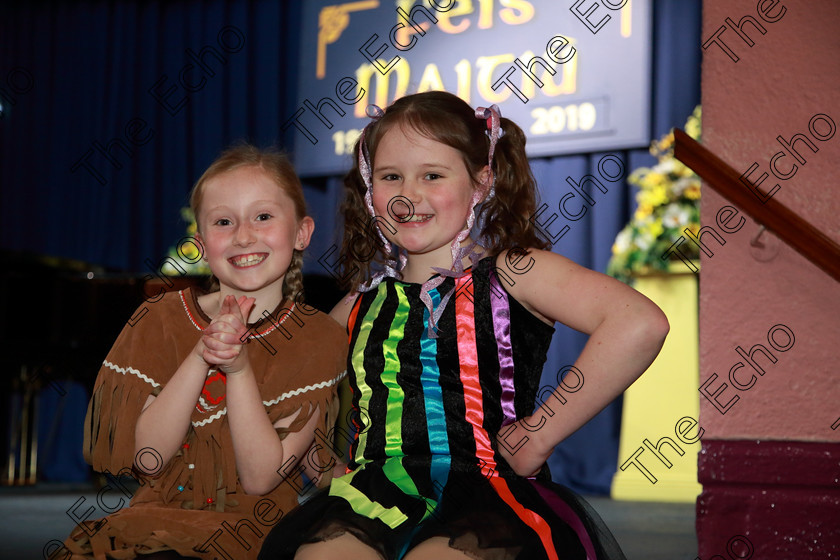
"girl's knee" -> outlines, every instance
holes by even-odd
[[[445,537],[433,537],[422,542],[410,550],[404,560],[427,560],[430,558],[437,560],[471,560],[472,557],[458,550],[454,549],[449,546],[449,539]]]
[[[345,560],[350,559],[357,560],[383,560],[382,556],[372,548],[366,545],[349,533],[345,533],[337,537],[324,541],[302,545],[297,551],[294,560]]]

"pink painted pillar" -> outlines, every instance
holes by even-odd
[[[757,238],[762,247],[750,246],[760,226],[725,207],[730,203],[705,186],[702,199],[703,243],[706,247],[700,281],[700,362],[702,447],[698,474],[704,490],[697,502],[697,524],[700,558],[806,559],[840,557],[840,285],[768,232]],[[756,196],[771,195],[840,244],[840,105],[840,3],[835,0],[705,0],[703,16],[704,59],[702,73],[703,143],[741,173],[756,165],[749,178],[755,183],[767,174]]]

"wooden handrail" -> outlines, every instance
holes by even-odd
[[[737,206],[748,215],[774,233],[782,240],[837,281],[840,282],[840,246],[830,238],[774,198],[762,202],[747,187],[741,180],[741,175],[725,162],[681,130],[675,128],[675,157],[694,171],[719,193]]]

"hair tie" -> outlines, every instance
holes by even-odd
[[[488,156],[488,165],[493,178],[487,198],[493,197],[495,190],[495,173],[492,166],[496,145],[499,139],[504,136],[504,131],[501,127],[501,114],[498,105],[494,104],[488,108],[484,107],[477,107],[475,111],[476,118],[482,119],[486,120],[487,129],[485,133],[490,139],[490,144]]]
[[[369,104],[366,108],[366,115],[370,118],[376,120],[380,118],[385,114],[384,110],[375,104]]]

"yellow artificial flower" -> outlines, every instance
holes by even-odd
[[[645,175],[651,171],[648,167],[642,167],[633,171],[629,176],[627,180],[630,184],[641,185],[641,182]]]
[[[652,168],[643,167],[632,171],[626,182],[637,187],[636,195],[637,207],[630,222],[617,236],[611,249],[612,255],[608,267],[608,273],[626,282],[631,280],[633,272],[644,268],[663,269],[661,255],[657,254],[662,248],[659,239],[667,231],[677,238],[687,230],[696,236],[700,229],[700,223],[688,221],[697,218],[700,195],[700,180],[693,171],[675,158],[673,153],[675,140],[673,131],[650,143],[650,153],[659,160]],[[699,105],[686,122],[684,129],[689,136],[699,141],[701,134],[701,110]],[[696,247],[683,247],[687,252],[698,253]]]
[[[673,146],[674,142],[674,138],[673,131],[667,135],[657,144],[658,152],[660,153],[665,152]]]
[[[650,188],[655,188],[664,183],[666,179],[664,174],[654,171],[646,174],[645,181],[650,184]]]
[[[640,204],[634,214],[634,219],[638,221],[643,221],[652,214],[653,208],[650,204]]]
[[[657,238],[664,232],[664,228],[661,220],[657,220],[652,223],[649,229],[650,234],[655,238]]]
[[[698,140],[701,135],[701,115],[702,113],[701,106],[698,105],[695,109],[693,113],[688,119],[685,126],[685,131],[692,139]]]
[[[664,229],[661,220],[647,220],[639,229],[641,234],[651,238],[655,239],[664,232]]]
[[[695,184],[688,187],[684,192],[684,196],[692,200],[699,200],[701,192],[700,191],[700,185]]]
[[[696,236],[700,229],[700,224],[699,224],[695,222],[690,222],[687,227],[692,234]]]
[[[669,201],[667,185],[663,182],[659,182],[649,190],[641,190],[636,198],[640,205],[649,206],[653,208],[668,203]]]
[[[677,159],[673,159],[672,162],[673,162],[671,172],[679,177],[686,177],[694,175],[694,172]]]

